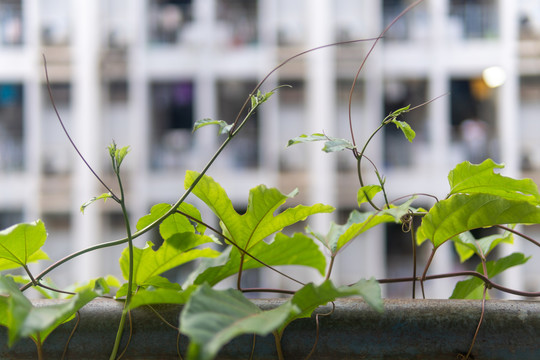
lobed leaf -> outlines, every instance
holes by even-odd
[[[521,200],[512,200],[489,194],[457,194],[445,200],[440,201],[434,205],[423,219],[417,233],[417,241],[420,243],[429,238],[435,247],[436,247],[466,231],[484,227],[506,224],[535,224],[540,223],[540,208],[527,201]]]
[[[231,201],[223,188],[209,176],[204,176],[193,190],[193,194],[200,198],[214,213],[220,220],[222,228],[229,238],[238,246],[247,250],[274,233],[280,231],[286,227],[306,219],[309,216],[317,213],[332,212],[334,208],[327,205],[318,204],[311,206],[299,205],[293,208],[289,208],[274,217],[274,213],[290,198],[296,195],[296,190],[288,195],[282,194],[279,190],[260,185],[250,190],[247,209],[244,215],[239,215],[234,209]],[[191,171],[186,172],[185,187],[189,188],[194,181],[198,177],[198,173]]]
[[[480,193],[496,195],[508,199],[529,201],[538,205],[540,202],[540,195],[537,185],[530,179],[517,180],[512,178],[503,176],[494,172],[495,169],[502,169],[505,165],[496,164],[492,159],[488,159],[480,164],[476,165],[466,162],[458,164],[448,175],[448,180],[451,188],[448,197],[457,194],[469,194]]]

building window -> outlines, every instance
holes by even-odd
[[[151,0],[149,7],[149,17],[148,21],[149,27],[149,42],[152,44],[174,44],[181,43],[186,29],[187,25],[193,21],[193,11],[192,0]]]
[[[453,147],[452,151],[454,156],[459,156],[462,158],[454,160],[461,161],[467,160],[473,163],[480,163],[489,157],[497,160],[496,138],[495,107],[492,90],[487,87],[481,78],[476,79],[451,79],[451,113],[452,135]]]
[[[19,223],[23,221],[23,218],[22,211],[6,210],[0,210],[0,230],[3,230],[9,227]]]
[[[69,0],[47,0],[42,2],[42,6],[40,7],[41,27],[41,40],[44,46],[65,46],[69,44],[70,38],[70,8],[71,8]]]
[[[48,175],[57,174],[65,174],[69,173],[71,169],[73,150],[60,125],[55,111],[50,101],[47,85],[43,85],[41,89],[42,105],[42,129],[41,133],[42,149],[41,153],[43,172]],[[71,85],[68,83],[54,83],[50,85],[55,105],[65,125],[69,129],[71,122],[71,114],[70,110],[71,104]]]
[[[21,45],[23,42],[23,32],[22,9],[21,0],[0,0],[0,36],[1,46]]]
[[[251,0],[220,0],[218,3],[218,13],[217,18],[220,37],[229,45],[239,46],[257,43],[257,1]]]
[[[0,169],[6,171],[18,171],[22,170],[24,166],[23,125],[23,87],[21,84],[9,83],[2,83],[0,86]]]
[[[494,0],[451,0],[449,9],[450,15],[449,29],[452,37],[460,39],[472,39],[493,38],[498,36],[498,19],[497,2]]]
[[[258,144],[259,120],[256,112],[246,123],[236,137],[229,145],[228,156],[232,166],[239,168],[256,168],[259,164],[259,153]],[[218,113],[220,117],[230,123],[234,122],[243,104],[257,83],[251,81],[229,80],[221,80],[218,84]],[[242,116],[245,116],[245,111]]]
[[[384,41],[400,41],[421,40],[425,40],[428,38],[429,28],[427,9],[425,2],[415,7],[415,8],[397,21],[384,36]],[[384,28],[394,21],[399,14],[415,1],[411,0],[383,0],[383,22],[382,27]]]
[[[422,145],[427,143],[427,113],[426,107],[420,107],[406,114],[398,120],[407,122],[415,132],[416,136],[412,144],[406,139],[402,131],[392,124],[389,125],[384,128],[384,155],[385,165],[389,167],[405,167],[417,165],[417,160],[422,158],[416,151],[423,151]],[[384,116],[409,105],[412,107],[424,103],[427,97],[427,84],[426,80],[417,79],[419,80],[394,80],[385,82],[384,105]]]
[[[172,83],[155,83],[151,85],[151,117],[152,121],[151,128],[151,167],[155,169],[177,169],[181,168],[185,165],[188,152],[192,145],[192,138],[191,133],[193,125],[194,111],[194,87],[192,82],[188,81],[181,81]]]

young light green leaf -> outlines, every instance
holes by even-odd
[[[130,151],[129,146],[118,148],[116,142],[115,144],[114,140],[112,144],[108,146],[109,153],[112,163],[113,169],[115,173],[119,173],[119,170],[122,163],[124,159],[129,152]]]
[[[358,190],[357,197],[357,201],[359,206],[361,206],[369,200],[367,199],[373,199],[375,195],[382,191],[382,187],[378,185],[367,185],[362,187]]]
[[[219,127],[218,134],[220,135],[224,135],[229,133],[232,126],[233,125],[230,125],[226,122],[222,120],[215,120],[208,118],[204,118],[206,119],[201,119],[196,121],[194,125],[193,132],[205,126],[210,125],[218,125]]]
[[[320,133],[316,133],[309,135],[304,134],[289,140],[287,146],[291,146],[297,144],[303,143],[320,141],[324,141],[325,143],[322,149],[324,152],[328,153],[354,149],[355,147],[349,140],[345,139],[330,137]]]
[[[395,124],[397,128],[401,130],[409,142],[413,141],[416,135],[415,131],[411,128],[409,124],[403,121],[398,121],[400,120],[393,119],[391,122]]]
[[[47,237],[47,233],[42,220],[38,220],[30,223],[21,223],[10,227],[4,230],[0,231],[0,270],[14,268],[27,265],[28,263],[49,258],[41,249],[45,242]]]
[[[480,279],[476,277],[471,277],[465,280],[459,281],[456,285],[450,299],[481,299],[483,294],[483,286],[484,282]],[[511,267],[520,265],[526,263],[531,257],[526,257],[521,253],[513,253],[495,261],[490,261],[486,262],[486,266],[488,275],[488,278],[492,278]],[[476,267],[476,271],[483,274],[483,267],[481,263]]]
[[[107,199],[112,198],[112,194],[110,193],[104,193],[100,195],[92,198],[83,204],[81,205],[80,209],[81,213],[84,213],[85,209],[90,205],[95,202],[99,200],[103,200],[105,203]]]
[[[321,133],[316,133],[309,135],[303,134],[299,136],[289,140],[287,146],[291,146],[297,144],[311,142],[321,141],[325,141],[329,140],[327,136]]]
[[[233,289],[221,291],[214,290],[207,285],[202,285],[194,292],[184,308],[180,316],[180,332],[187,335],[190,340],[187,358],[195,360],[205,360],[215,358],[221,347],[237,336],[244,334],[256,334],[264,336],[274,331],[286,320],[293,306],[289,303],[268,311],[263,311],[246,298],[241,292]]]
[[[290,198],[295,196],[298,192],[294,191],[288,195],[284,195],[276,189],[260,185],[250,190],[247,209],[244,215],[239,215],[234,209],[231,201],[222,187],[210,177],[205,175],[193,190],[193,194],[203,201],[218,217],[224,230],[235,244],[247,250],[274,233],[280,231],[286,227],[304,220],[309,216],[317,213],[332,212],[334,208],[327,205],[318,204],[311,206],[299,205],[293,208],[289,208],[274,217],[274,213]],[[187,171],[185,181],[185,187],[189,188],[199,174],[192,171]]]
[[[445,200],[440,201],[431,208],[427,215],[423,217],[421,226],[418,228],[417,239],[419,243],[428,238],[436,247],[466,231],[484,227],[508,224],[540,224],[540,208],[525,200],[512,200],[489,194],[457,194]]]
[[[502,169],[505,165],[496,164],[492,159],[488,159],[480,164],[474,165],[469,162],[464,162],[459,164],[449,173],[448,178],[450,186],[450,190],[448,197],[460,193],[464,194],[483,193],[495,195],[508,199],[523,200],[529,201],[538,205],[540,202],[540,195],[537,185],[530,179],[517,180],[512,178],[503,176],[494,172],[495,169]]]
[[[281,233],[277,233],[273,241],[269,243],[262,241],[250,249],[249,253],[254,257],[260,260],[261,262],[254,260],[251,256],[244,256],[243,270],[247,270],[264,267],[262,262],[270,266],[291,265],[307,266],[315,269],[323,276],[326,268],[326,260],[324,255],[312,239],[301,233],[297,233],[290,237]],[[183,285],[184,287],[194,284],[198,284],[207,283],[212,286],[233,275],[238,273],[241,259],[241,254],[239,250],[233,247],[229,247],[218,258],[208,259],[204,259],[196,270],[192,272],[186,281]]]
[[[134,247],[133,264],[133,278],[136,285],[143,285],[149,279],[166,271],[188,262],[201,258],[208,257],[216,257],[221,254],[217,251],[209,248],[199,249],[193,249],[194,247],[213,241],[209,237],[192,233],[185,233],[181,234],[176,234],[165,240],[161,247],[156,251],[153,250],[149,241],[144,249]],[[126,248],[122,253],[120,260],[120,265],[124,278],[128,279],[129,265],[129,253]]]

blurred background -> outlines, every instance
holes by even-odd
[[[54,101],[75,143],[92,167],[115,189],[106,147],[114,139],[119,146],[130,146],[132,151],[122,165],[132,225],[157,202],[174,202],[182,194],[185,169],[201,170],[222,140],[210,126],[192,134],[193,121],[204,118],[222,119],[232,123],[250,91],[274,67],[297,52],[333,42],[375,38],[412,0],[0,0],[0,227],[42,218],[50,235],[45,248],[53,260],[90,245],[123,237],[125,232],[121,210],[111,202],[94,204],[81,215],[80,204],[105,191],[75,154],[60,127],[47,92],[42,54],[46,57]],[[503,174],[540,180],[540,0],[426,0],[398,21],[370,55],[352,94],[351,112],[356,142],[362,144],[388,113],[409,104],[415,106],[440,96],[437,100],[404,116],[418,135],[411,145],[396,128],[388,127],[374,141],[366,153],[386,178],[390,200],[420,191],[443,198],[448,190],[446,175],[459,161],[479,162],[488,157],[506,164]],[[270,77],[263,89],[287,83],[293,88],[282,88],[258,112],[209,172],[227,191],[239,212],[246,208],[248,189],[262,183],[288,193],[297,187],[301,192],[289,205],[323,203],[337,207],[335,214],[315,217],[310,225],[326,233],[329,220],[343,223],[355,207],[358,184],[355,160],[351,153],[324,154],[319,143],[285,148],[289,138],[319,131],[331,136],[349,138],[349,95],[355,74],[373,42],[367,41],[322,49],[291,61]],[[333,279],[344,284],[373,276],[378,278],[410,275],[412,267],[410,234],[403,234],[398,224],[367,232],[338,257]],[[122,248],[110,248],[82,257],[51,274],[60,285],[110,273],[119,276],[117,259]],[[539,251],[518,238],[513,249],[533,256],[531,264],[499,280],[521,290],[540,290],[540,265],[532,265]],[[431,274],[470,268],[476,264],[460,264],[450,244],[439,250]],[[289,286],[275,275],[265,271],[252,271],[245,279],[249,285]],[[427,297],[448,297],[452,289],[445,280],[429,283]],[[410,296],[410,284],[383,286],[386,297]],[[370,166],[364,161],[367,182],[377,181]],[[540,239],[540,225],[521,229]],[[167,275],[181,282],[186,270],[180,270]],[[416,205],[432,206],[432,199],[420,196]],[[420,258],[424,260],[429,248],[420,247]],[[215,221],[206,209],[202,215],[210,222]],[[301,269],[301,276],[309,278],[315,274]],[[139,246],[157,234],[136,241]],[[289,232],[303,230],[305,223]]]

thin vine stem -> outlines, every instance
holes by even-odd
[[[101,178],[94,170],[87,161],[78,148],[67,130],[63,121],[56,106],[53,95],[49,79],[48,72],[47,63],[45,55],[43,53],[44,69],[46,79],[46,83],[48,92],[52,106],[58,120],[67,138],[76,152],[87,168],[91,171],[94,176],[103,186],[111,195],[113,199],[117,202],[119,202],[119,199],[111,189]]]
[[[125,324],[126,318],[129,312],[129,308],[131,301],[133,288],[134,256],[133,241],[128,213],[125,202],[125,198],[122,180],[120,174],[120,164],[115,161],[115,156],[111,155],[113,165],[120,191],[120,197],[119,202],[124,219],[124,223],[126,228],[127,240],[128,244],[129,264],[128,279],[126,299],[124,305],[112,352],[110,358],[112,360],[116,359]],[[116,149],[116,145],[112,146]]]

